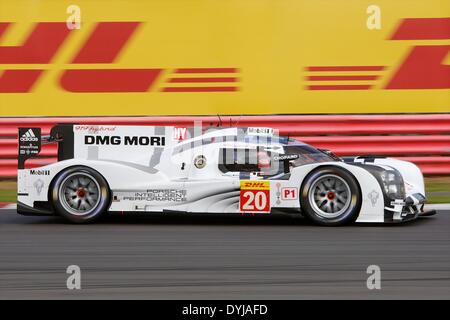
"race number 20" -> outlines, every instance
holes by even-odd
[[[262,212],[270,212],[270,181],[240,181],[240,211],[243,212],[261,213]]]

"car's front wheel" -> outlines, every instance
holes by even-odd
[[[305,179],[301,187],[301,195],[300,199],[301,209],[304,215],[313,222],[321,225],[334,226],[347,224],[353,222],[357,219],[361,205],[362,198],[359,185],[354,176],[348,171],[340,167],[326,166],[317,169],[310,173]]]
[[[97,219],[106,211],[109,204],[110,192],[106,180],[96,171],[86,167],[73,167],[64,171],[57,176],[53,184],[51,191],[51,198],[54,207],[59,214],[72,222],[79,223],[91,222]]]

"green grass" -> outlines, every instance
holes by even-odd
[[[9,189],[3,190],[5,189],[0,189],[0,202],[16,202],[16,190],[14,189]]]
[[[436,203],[434,204],[443,203],[450,203],[450,196],[438,196],[430,195],[432,196],[428,196],[428,203]]]
[[[436,179],[437,180],[431,179],[426,179],[426,191],[429,192],[446,192],[450,194],[450,178],[446,180]]]
[[[450,203],[450,176],[443,177],[425,177],[426,190],[428,199],[428,203]],[[16,182],[12,180],[5,180],[0,182],[0,202],[16,202]]]
[[[450,179],[449,175],[444,177],[426,177],[425,180],[426,190],[429,203],[450,203]],[[435,194],[439,192],[441,194]]]

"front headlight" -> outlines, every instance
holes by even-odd
[[[388,194],[397,194],[398,190],[397,186],[394,184],[389,184],[388,187]]]
[[[391,200],[400,199],[404,199],[405,197],[404,181],[401,175],[398,171],[387,171],[380,174],[385,192]]]

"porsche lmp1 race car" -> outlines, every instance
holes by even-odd
[[[126,126],[62,124],[52,128],[49,136],[41,136],[41,128],[19,128],[18,212],[25,215],[60,215],[75,223],[90,222],[107,213],[152,212],[169,213],[225,213],[252,214],[287,213],[304,216],[316,224],[336,226],[355,222],[403,222],[432,212],[424,212],[425,194],[423,177],[420,170],[412,163],[389,158],[366,156],[340,158],[329,152],[278,134],[272,128],[234,128],[212,127],[207,130],[168,126]],[[27,160],[39,155],[42,144],[57,144],[58,162],[35,168],[28,168]]]

